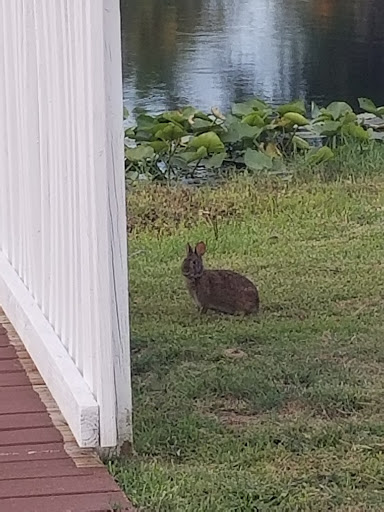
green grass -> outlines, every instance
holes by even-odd
[[[134,402],[135,458],[109,464],[112,472],[134,503],[147,511],[232,512],[278,509],[284,511],[383,510],[384,494],[384,177],[373,174],[350,180],[299,180],[287,185],[280,182],[240,179],[218,188],[185,189],[148,186],[135,188],[130,197],[130,268]],[[212,313],[200,317],[185,288],[180,271],[186,241],[195,242],[201,239],[207,240],[206,266],[231,268],[249,275],[259,287],[263,309],[258,317],[234,318]],[[234,357],[228,349],[239,349],[241,357]],[[213,224],[217,223],[218,239],[214,236]]]

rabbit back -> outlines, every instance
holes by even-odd
[[[256,286],[246,277],[233,271],[227,270],[205,270],[199,279],[194,283],[192,289],[189,290],[196,302],[204,309],[211,309],[229,314],[246,313],[256,313],[259,309],[259,295]]]

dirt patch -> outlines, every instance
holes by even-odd
[[[224,411],[226,410],[217,411],[215,415],[218,420],[224,425],[236,428],[245,428],[256,424],[267,423],[273,419],[278,421],[281,420],[293,420],[304,415],[311,415],[309,408],[306,404],[298,400],[291,400],[284,404],[279,410],[275,410],[268,412],[262,412],[258,414],[248,414],[244,411]]]
[[[263,415],[255,414],[251,414],[249,411],[249,404],[245,401],[237,399],[233,397],[220,397],[208,404],[206,403],[198,403],[197,406],[200,411],[204,416],[209,417],[218,421],[222,424],[227,426],[244,427],[259,422]]]
[[[309,412],[308,405],[302,401],[298,400],[289,400],[282,406],[278,412],[278,416],[282,418],[292,418],[300,416]]]
[[[356,298],[336,301],[336,308],[340,311],[349,311],[356,315],[368,309],[382,307],[384,303],[384,297],[380,296],[376,297]]]
[[[209,410],[214,413],[227,412],[232,412],[242,414],[246,414],[249,409],[249,404],[244,400],[243,400],[230,396],[226,397],[220,397],[214,400],[209,406]]]
[[[228,349],[224,350],[224,355],[229,358],[232,359],[239,359],[247,357],[247,353],[237,348],[231,348],[233,349]]]
[[[306,415],[310,416],[314,414],[303,401],[297,400],[286,401],[280,409],[266,412],[254,413],[249,410],[249,403],[236,399],[232,398],[221,398],[217,400],[209,405],[199,404],[200,411],[206,416],[216,419],[222,424],[236,429],[241,428],[245,428],[256,424],[269,423],[271,419],[279,421],[280,420],[295,419],[301,416]]]
[[[245,428],[258,423],[262,422],[263,418],[263,415],[247,415],[241,414],[234,412],[228,412],[222,411],[220,414],[216,415],[217,419],[224,425],[236,428]]]

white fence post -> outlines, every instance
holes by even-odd
[[[96,446],[117,449],[131,441],[131,399],[125,194],[123,139],[123,121],[119,0],[0,0],[0,75],[0,303],[22,339],[81,446]]]
[[[123,109],[122,71],[120,17],[120,6],[119,1],[111,0],[104,0],[104,28],[105,38],[104,51],[106,99],[106,120],[105,125],[107,129],[106,146],[110,148],[107,154],[108,182],[108,200],[110,248],[111,249],[110,270],[113,290],[111,308],[112,332],[112,344],[114,367],[114,376],[116,400],[116,408],[118,445],[123,449],[126,442],[132,443],[132,408],[131,385],[131,366],[129,341],[130,337],[129,328],[128,270],[126,208],[126,199],[124,161],[124,150]]]

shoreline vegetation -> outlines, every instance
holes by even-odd
[[[242,103],[234,103],[230,112],[223,114],[215,107],[208,114],[193,107],[188,107],[155,115],[142,112],[137,113],[134,125],[126,129],[126,143],[125,156],[127,181],[145,180],[170,182],[193,178],[198,174],[219,174],[224,171],[253,173],[266,172],[279,176],[288,176],[290,164],[298,159],[308,167],[314,168],[336,158],[337,150],[346,145],[353,145],[362,152],[384,140],[384,107],[378,107],[368,98],[358,98],[360,113],[354,112],[351,106],[344,102],[333,102],[322,108],[312,102],[309,109],[301,99],[276,107],[271,106],[257,98]]]
[[[376,141],[347,140],[331,149],[334,157],[314,163],[307,162],[309,151],[280,157],[284,163],[284,173],[275,173],[270,169],[246,170],[244,166],[225,172],[225,180],[193,187],[149,174],[145,180],[131,180],[128,190],[132,359],[133,369],[135,455],[129,459],[109,462],[110,471],[139,510],[169,512],[252,512],[256,510],[311,511],[338,510],[342,511],[381,510],[384,499],[384,377],[383,310],[384,299],[383,232],[384,212],[384,145]],[[180,268],[187,242],[207,241],[206,268],[229,268],[248,276],[260,289],[261,314],[241,319],[212,312],[200,317],[186,290]]]

